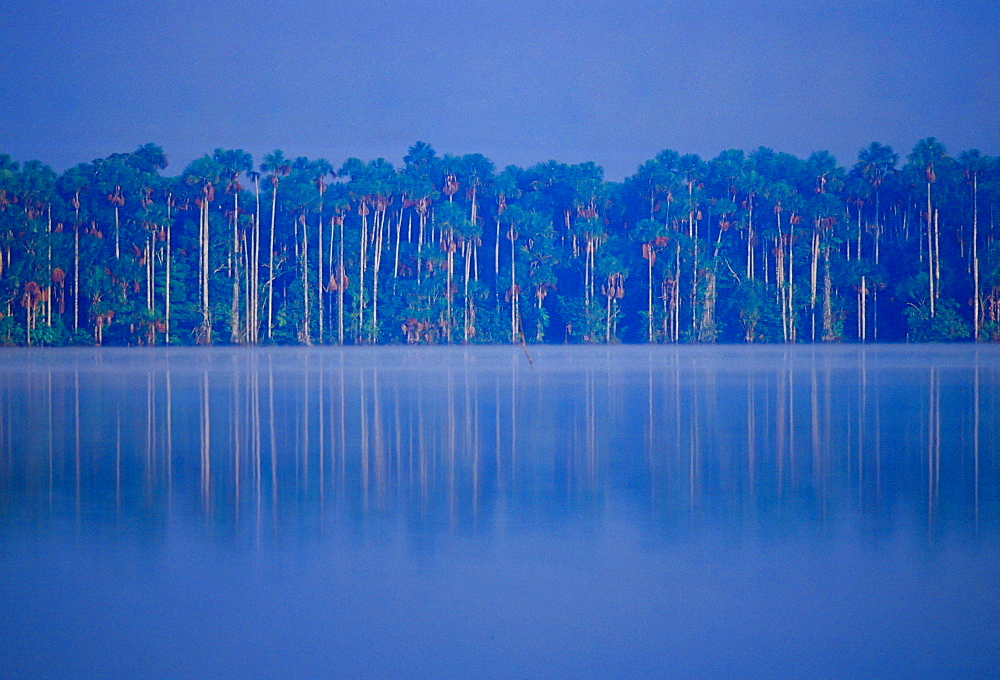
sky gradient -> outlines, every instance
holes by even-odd
[[[844,165],[853,165],[858,150],[874,140],[891,145],[904,157],[920,137],[936,136],[952,153],[975,147],[992,156],[1000,153],[1000,2],[972,0],[815,1],[597,2],[592,0],[485,2],[262,0],[250,3],[164,0],[156,3],[65,0],[59,3],[11,0],[0,33],[0,150],[20,161],[37,158],[59,169],[153,142],[163,146],[171,162],[166,174],[179,174],[192,159],[217,147],[244,148],[259,163],[263,154],[278,147],[290,156],[326,157],[337,167],[351,155],[367,160],[382,156],[396,164],[417,139],[431,143],[440,153],[483,153],[498,165],[593,161],[605,167],[607,179],[620,180],[665,147],[710,158],[727,148],[753,149],[761,145],[802,156],[826,148]]]

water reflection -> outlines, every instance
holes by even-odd
[[[0,379],[0,517],[44,522],[68,518],[91,523],[127,520],[164,528],[173,515],[201,517],[215,529],[257,538],[322,526],[324,518],[348,516],[359,522],[397,514],[426,526],[497,528],[515,510],[549,522],[568,512],[597,520],[609,503],[628,501],[664,531],[688,531],[706,522],[776,530],[848,520],[884,530],[901,521],[925,522],[930,536],[949,527],[963,531],[996,524],[999,362],[994,348],[545,348],[532,350],[533,365],[511,348],[338,350],[5,352]]]

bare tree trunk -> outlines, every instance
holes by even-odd
[[[613,296],[610,290],[608,296],[607,294],[606,315],[605,344],[610,344],[611,330],[611,316],[612,298]]]
[[[927,226],[927,245],[928,259],[929,291],[930,317],[935,317],[935,301],[936,297],[934,264],[933,215],[931,204],[931,184],[928,180],[926,184],[927,206],[926,220]]]
[[[303,328],[301,341],[306,345],[311,345],[310,313],[309,298],[308,265],[308,232],[306,215],[303,213],[301,221],[302,231],[302,243],[299,260],[302,274],[303,300]]]
[[[789,339],[789,333],[787,295],[786,283],[784,279],[784,252],[782,242],[782,235],[780,229],[780,213],[778,213],[778,235],[774,238],[776,284],[781,311],[783,339],[783,342],[788,343]]]
[[[165,276],[165,344],[170,344],[171,299],[171,287],[172,289],[171,275],[172,255],[171,236],[172,216],[171,218],[172,196],[168,194],[167,199],[166,243]]]
[[[422,251],[425,233],[425,228],[427,220],[427,209],[424,203],[425,199],[421,199],[418,203],[419,224],[418,231],[417,252],[416,257],[417,271],[416,275],[418,284],[422,281]]]
[[[794,223],[790,220],[787,258],[788,266],[787,277],[789,314],[790,340],[794,344],[797,340],[797,327],[794,303],[795,287],[795,283],[793,266],[794,262]]]
[[[495,224],[496,230],[495,238],[494,261],[494,288],[496,297],[499,298],[500,285],[499,272],[499,259],[500,241],[501,221],[500,212],[498,211]]]
[[[230,252],[230,276],[232,280],[232,295],[230,319],[231,332],[230,341],[235,344],[243,342],[243,332],[240,326],[239,303],[239,290],[240,286],[239,265],[241,253],[238,219],[239,213],[239,190],[235,189],[234,194],[232,245]]]
[[[338,252],[338,344],[343,346],[345,337],[344,318],[344,291],[346,279],[344,266],[345,252],[345,225],[346,221],[342,216],[339,221],[340,223],[340,238]]]
[[[260,311],[259,290],[260,246],[260,203],[259,176],[254,173],[255,195],[255,214],[251,242],[251,283],[249,290],[251,298],[250,306],[250,328],[251,344],[255,345],[259,344],[259,315]]]
[[[399,259],[402,229],[402,225],[404,208],[401,204],[398,215],[396,226],[396,242],[394,255],[393,274],[393,292],[395,292],[397,279],[399,274]]]
[[[46,275],[45,277],[47,289],[45,312],[46,314],[46,324],[51,328],[52,322],[52,310],[53,296],[52,285],[53,281],[52,276],[53,271],[52,264],[52,244],[51,240],[52,228],[52,217],[51,204],[47,204],[47,211],[46,237],[47,253]]]
[[[980,337],[981,313],[980,284],[980,275],[978,249],[978,177],[976,173],[973,173],[973,243],[972,247],[973,265],[974,297],[974,341],[979,341]]]
[[[367,205],[362,204],[358,206],[361,210],[362,220],[362,229],[359,247],[359,283],[358,302],[357,306],[358,310],[358,319],[356,333],[356,342],[360,343],[363,338],[363,327],[365,304],[365,275],[367,267],[367,257],[368,225],[367,216],[369,211]]]
[[[200,235],[201,253],[201,293],[202,329],[200,341],[204,344],[210,344],[212,339],[209,305],[209,282],[210,278],[209,263],[209,191],[203,191],[200,213],[201,226]]]
[[[452,341],[452,296],[453,264],[454,260],[453,255],[455,247],[454,242],[454,233],[450,230],[441,237],[445,240],[446,248],[446,260],[447,264],[446,271],[446,341],[449,345]]]
[[[863,344],[867,340],[867,295],[868,293],[866,276],[862,276],[859,291],[859,338]]]
[[[511,342],[516,344],[517,340],[516,320],[519,315],[519,293],[516,282],[516,257],[515,244],[516,238],[513,225],[511,225],[508,236],[511,242],[511,285],[510,289],[511,303]]]
[[[337,233],[337,215],[330,215],[330,249],[328,262],[330,273],[330,280],[333,281],[335,276],[340,276],[333,267],[333,255],[335,247],[334,239]],[[329,294],[330,286],[327,286],[327,298],[330,303],[333,302],[332,298],[333,296]],[[338,326],[337,342],[342,345],[344,341],[341,340]],[[338,289],[342,282],[338,280],[337,284]],[[330,325],[333,326],[333,319],[330,319]]]
[[[811,341],[815,343],[817,290],[818,280],[818,266],[820,246],[819,221],[817,218],[814,223],[814,228],[812,236],[810,280],[811,331]]]
[[[935,277],[934,292],[936,298],[940,296],[940,236],[939,219],[939,210],[937,207],[934,211],[934,279]]]
[[[826,244],[823,249],[824,262],[823,309],[823,340],[828,342],[837,340],[838,339],[833,327],[832,298],[832,281],[830,273],[830,266],[829,262],[830,246]]]
[[[73,325],[74,331],[79,328],[79,302],[80,288],[79,241],[80,222],[79,221],[79,210],[77,206],[75,216],[74,239],[74,302]],[[74,199],[75,203],[78,200]]]
[[[376,212],[373,222],[373,229],[375,233],[374,244],[374,260],[372,290],[372,328],[370,339],[373,344],[377,344],[378,338],[378,297],[379,279],[383,250],[383,244],[386,216],[386,211],[383,209]]]
[[[699,336],[700,342],[714,342],[716,337],[715,318],[715,309],[717,289],[716,281],[717,277],[714,268],[706,270],[706,280],[704,302],[702,312]]]
[[[647,252],[648,272],[648,297],[647,302],[648,324],[648,342],[652,343],[654,339],[653,286],[653,270],[655,258],[655,252],[651,244],[645,244]]]
[[[144,245],[145,270],[144,272],[146,280],[146,307],[147,311],[152,312],[153,308],[153,251],[154,247],[153,234],[149,232],[146,244]]]
[[[321,202],[317,225],[317,285],[316,292],[318,308],[318,340],[320,344],[324,343],[325,308],[324,285],[323,231],[323,225],[322,204]]]
[[[673,325],[672,334],[673,343],[679,343],[680,313],[680,287],[681,265],[681,251],[680,242],[677,240],[675,251],[675,262],[674,283],[672,291],[672,321]]]
[[[467,345],[470,339],[471,308],[469,297],[469,282],[472,254],[472,242],[467,240],[463,244],[464,266],[464,303],[463,326],[464,330],[463,335],[463,342]]]
[[[271,214],[269,238],[268,279],[267,320],[267,336],[269,340],[273,338],[273,292],[275,276],[274,269],[274,249],[275,235],[276,201],[278,181],[276,176],[272,178],[273,187],[272,194]]]

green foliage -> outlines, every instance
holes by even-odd
[[[971,150],[952,158],[932,137],[917,143],[902,169],[892,148],[872,142],[848,172],[826,151],[803,158],[761,147],[750,153],[729,149],[711,160],[662,150],[622,183],[608,182],[597,164],[546,162],[524,169],[512,165],[499,172],[482,154],[440,155],[423,141],[410,147],[399,170],[385,160],[346,159],[335,174],[329,161],[268,153],[258,167],[246,151],[220,148],[195,160],[177,177],[163,177],[167,156],[155,143],[75,166],[60,175],[37,161],[19,163],[0,153],[0,344],[28,344],[38,345],[340,342],[339,321],[344,319],[344,342],[510,342],[512,333],[528,342],[779,342],[867,340],[953,341],[971,338],[977,256],[981,339],[1000,340],[1000,237],[990,216],[1000,211],[1000,161]]]
[[[750,279],[739,282],[731,299],[743,331],[743,338],[747,343],[775,341],[780,339],[780,312],[777,307],[776,295],[772,287],[760,280]]]
[[[928,305],[919,305],[911,304],[906,310],[910,341],[919,343],[930,342],[951,342],[970,339],[971,331],[969,324],[959,316],[957,309],[957,304],[951,300],[940,300],[936,306],[935,315],[931,316]]]

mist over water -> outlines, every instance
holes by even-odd
[[[0,626],[0,668],[4,677],[797,677],[990,677],[1000,656],[1000,389],[1000,350],[986,346],[674,347],[538,347],[512,347],[0,351]]]

